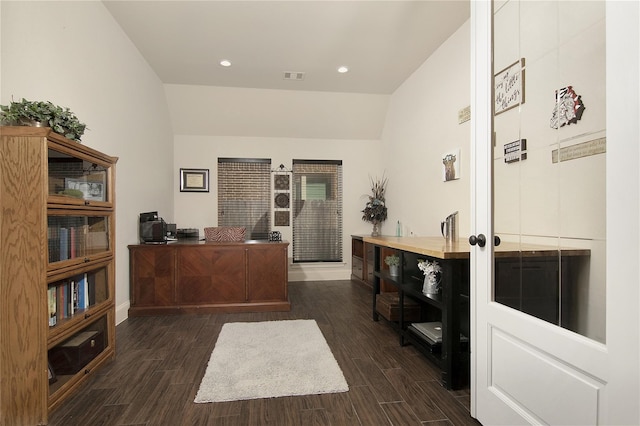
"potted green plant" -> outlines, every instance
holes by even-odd
[[[393,276],[398,276],[399,274],[399,270],[400,260],[399,256],[393,254],[385,257],[384,261],[389,267],[390,275]]]
[[[29,101],[23,98],[20,102],[12,102],[8,105],[0,105],[0,124],[5,125],[51,127],[53,131],[69,139],[79,142],[86,128],[85,124],[80,122],[78,118],[69,109],[58,106],[48,101]]]

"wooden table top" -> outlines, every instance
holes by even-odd
[[[406,237],[384,236],[373,237],[369,236],[363,236],[364,242],[442,259],[469,259],[471,244],[465,239],[460,239],[448,244],[443,237]],[[532,244],[522,244],[510,242],[502,242],[495,250],[495,257],[510,258],[523,256],[528,257],[573,256],[590,256],[590,249],[583,249]]]

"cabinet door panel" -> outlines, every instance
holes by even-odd
[[[175,250],[169,247],[159,247],[154,250],[131,250],[131,271],[135,271],[135,276],[132,276],[132,293],[133,303],[137,306],[170,306],[174,304],[175,296],[174,282],[175,266]]]
[[[237,303],[246,301],[245,285],[246,281],[245,260],[245,251],[230,247],[203,246],[196,248],[178,249],[177,300],[178,304],[194,304]]]
[[[81,214],[72,214],[59,210],[50,210],[47,220],[47,233],[49,269],[53,269],[66,265],[85,263],[90,260],[111,255],[113,250],[110,239],[111,232],[110,228],[111,214],[88,212]],[[58,264],[65,261],[64,265]]]
[[[287,259],[286,248],[279,246],[256,247],[251,248],[248,253],[249,287],[249,301],[279,301],[286,300],[287,296]]]
[[[75,204],[87,206],[107,207],[113,203],[110,186],[113,164],[100,158],[96,158],[81,152],[72,152],[56,145],[50,145],[48,151],[48,165],[47,169],[48,175],[47,183],[50,203],[59,204]]]

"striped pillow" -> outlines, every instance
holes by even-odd
[[[206,241],[229,242],[240,242],[245,240],[246,228],[244,227],[232,227],[224,226],[222,227],[208,227],[204,228],[205,238]]]

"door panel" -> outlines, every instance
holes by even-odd
[[[606,187],[605,74],[605,45],[604,2],[555,2],[524,2],[512,0],[497,4],[494,12],[493,49],[495,85],[502,81],[503,69],[518,64],[505,84],[521,85],[522,101],[501,112],[498,106],[492,118],[495,139],[493,153],[493,212],[495,231],[504,240],[519,246],[508,265],[496,263],[496,286],[494,300],[516,309],[601,342],[605,342],[606,264],[602,249],[606,246]],[[550,255],[543,257],[524,256],[523,244],[537,244],[550,250]],[[521,150],[513,159],[507,148],[516,141],[522,141]],[[496,89],[495,100],[501,99],[500,90]],[[580,250],[579,256],[572,255],[575,250]]]
[[[611,250],[607,245],[607,155],[596,148],[606,145],[605,86],[605,2],[510,2],[471,2],[472,77],[472,234],[486,234],[489,241],[498,234],[504,242],[498,247],[471,248],[472,328],[472,383],[471,414],[484,424],[605,424],[617,415],[606,408],[625,395],[613,391],[608,380],[628,366],[611,364],[613,346],[606,345],[608,333],[626,324],[611,324],[606,306],[610,289],[606,289],[607,259]],[[493,80],[495,73],[523,58],[524,102],[494,116]],[[593,105],[590,119],[577,120],[554,129],[556,107],[564,105],[556,94],[573,84]],[[506,144],[527,139],[517,163],[507,161]]]
[[[522,410],[523,417],[531,423],[556,424],[577,424],[582,425],[597,424],[598,399],[603,385],[586,376],[579,370],[563,363],[536,347],[496,327],[492,327],[490,333],[492,355],[490,364],[491,374],[490,385],[494,393],[515,410]],[[541,383],[547,389],[540,393],[540,386],[523,386],[523,384],[539,383],[541,378],[553,378],[551,383]]]

